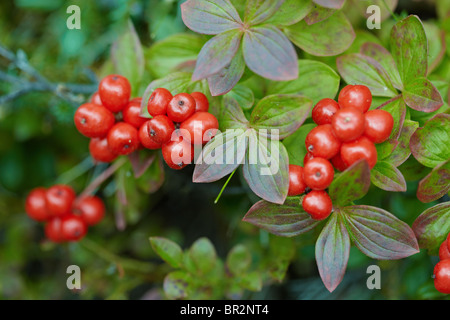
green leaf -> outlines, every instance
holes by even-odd
[[[394,125],[389,139],[393,140],[397,140],[401,132],[406,115],[406,106],[401,96],[398,96],[391,99],[383,104],[377,108],[389,112],[393,117],[394,121]]]
[[[376,150],[377,148],[377,153],[378,161],[383,160],[389,156],[397,147],[398,143],[398,141],[394,139],[389,139],[379,144],[375,144]]]
[[[335,177],[329,188],[328,192],[332,200],[334,206],[341,207],[361,198],[367,193],[370,186],[370,171],[368,163],[364,160],[360,160]]]
[[[444,31],[439,28],[436,24],[428,22],[424,22],[423,25],[424,26],[428,42],[428,68],[427,73],[430,74],[441,62],[445,54]]]
[[[161,78],[167,75],[178,66],[183,63],[196,60],[199,53],[205,43],[204,39],[198,35],[185,33],[179,33],[171,36],[163,40],[157,42],[144,52],[147,67],[155,78]]]
[[[313,7],[311,11],[305,16],[304,20],[309,26],[327,19],[335,13],[337,12],[337,10],[323,7],[318,5],[313,4]]]
[[[374,167],[371,171],[371,179],[372,183],[381,189],[388,191],[401,192],[406,191],[406,182],[402,174],[396,167],[389,163],[384,161],[378,161]]]
[[[163,288],[164,288],[164,292],[168,299],[172,300],[181,299],[188,299],[192,292],[192,283],[191,285],[192,280],[189,274],[183,271],[175,271],[168,274],[164,279]]]
[[[299,72],[299,76],[297,79],[289,81],[278,81],[269,82],[267,90],[267,95],[276,94],[297,94],[305,96],[313,100],[313,104],[324,98],[329,98],[334,99],[339,89],[340,79],[339,75],[329,66],[319,61],[302,59],[298,61]]]
[[[391,33],[390,46],[393,57],[395,61],[401,78],[404,85],[406,86],[419,77],[426,77],[427,73],[427,59],[428,55],[426,34],[422,23],[418,17],[411,14],[410,16],[400,21],[392,28]]]
[[[220,118],[220,128],[224,131],[227,129],[247,129],[248,125],[248,121],[245,116],[242,110],[236,99],[228,95],[222,100],[223,109],[222,107],[223,112]]]
[[[425,127],[417,129],[411,138],[410,145],[411,152],[416,159],[422,164],[428,167],[433,168],[450,158],[450,146],[448,142],[450,141],[450,114],[439,114],[434,117],[425,123]]]
[[[333,213],[322,230],[317,240],[315,247],[315,255],[319,273],[324,284],[330,292],[334,291],[344,277],[350,252],[350,237],[340,215],[337,213]]]
[[[137,183],[141,190],[149,194],[153,193],[160,189],[163,184],[165,180],[165,174],[163,161],[162,157],[159,152],[155,157],[155,159],[150,165],[144,173],[137,179]]]
[[[289,184],[288,168],[289,164],[288,154],[283,144],[277,140],[270,140],[261,134],[257,134],[255,130],[249,138],[249,148],[245,162],[243,166],[243,175],[252,191],[258,196],[267,201],[280,204],[284,202],[287,196]]]
[[[245,19],[245,23],[252,25],[256,25],[261,23],[267,20],[275,14],[283,3],[283,0],[247,0],[246,2]]]
[[[323,7],[339,10],[337,9],[341,9],[345,2],[345,0],[313,0],[315,3]]]
[[[355,37],[355,34],[351,24],[342,12],[337,12],[325,20],[309,26],[305,21],[301,21],[291,26],[284,28],[283,30],[291,41],[296,45],[308,53],[318,56],[333,56],[344,52],[352,43]]]
[[[305,0],[301,1],[295,0],[285,0],[272,17],[271,17],[264,23],[271,24],[277,26],[286,26],[294,24],[298,22],[304,18],[310,11],[313,7],[312,0]]]
[[[427,79],[418,77],[419,78],[412,79],[405,86],[403,93],[403,98],[406,104],[411,108],[418,111],[427,112],[432,112],[437,110],[443,105],[443,101],[441,96],[439,92],[433,84]]]
[[[253,272],[245,274],[241,277],[239,278],[240,282],[239,282],[242,287],[248,290],[256,292],[261,291],[263,285],[260,273],[256,271]]]
[[[351,206],[343,208],[340,211],[345,222],[345,224],[353,242],[359,250],[370,258],[382,260],[391,260],[404,258],[419,252],[419,248],[413,230],[404,222],[400,220],[388,212],[382,209],[374,207],[361,205],[359,206]]]
[[[250,109],[253,105],[255,100],[253,92],[251,89],[243,85],[237,84],[228,94],[227,92],[227,96],[234,98],[239,106],[243,109]]]
[[[450,189],[450,160],[447,160],[433,169],[427,176],[420,181],[417,191],[417,196],[420,201],[427,203],[438,199],[444,196]]]
[[[289,159],[289,163],[291,164],[303,166],[304,158],[307,152],[305,144],[300,142],[304,142],[308,133],[317,125],[313,124],[303,124],[298,130],[288,137],[283,140],[283,144],[284,144],[288,153]]]
[[[391,164],[396,167],[397,167],[404,163],[407,160],[411,153],[409,145],[411,137],[418,127],[417,121],[405,120],[399,137],[397,146],[391,154],[383,160]]]
[[[173,241],[160,237],[150,237],[150,242],[153,249],[161,258],[171,266],[175,268],[180,268],[183,263],[183,252],[180,246]]]
[[[189,254],[194,263],[199,271],[203,274],[210,272],[215,266],[217,257],[215,249],[213,245],[208,238],[200,238],[194,242],[189,250]]]
[[[215,35],[233,29],[239,29],[242,25],[241,19],[233,4],[228,0],[216,0],[212,1],[196,0],[189,0],[181,4],[181,12],[183,21],[188,28],[197,33]]]
[[[336,62],[340,75],[343,77],[347,84],[359,84],[367,86],[371,91],[374,96],[379,96],[392,97],[398,94],[391,82],[387,73],[381,65],[373,58],[356,53],[344,55],[337,58]]]
[[[228,269],[233,275],[238,276],[246,272],[249,268],[251,264],[252,257],[249,251],[244,245],[238,244],[231,249],[227,256],[226,261],[226,265]]]
[[[298,78],[298,66],[297,55],[294,47],[287,37],[276,27],[269,25],[263,25],[254,27],[246,31],[243,40],[243,53],[245,61],[249,69],[255,73],[265,78],[278,81],[292,80]]]
[[[261,267],[268,271],[271,278],[281,283],[285,277],[288,270],[288,268],[294,257],[296,252],[296,247],[294,238],[280,237],[272,235],[269,235],[269,248],[262,263]]]
[[[310,215],[303,210],[297,197],[288,197],[283,205],[279,205],[262,200],[253,205],[246,214],[242,220],[252,224],[269,232],[276,235],[286,237],[293,237],[307,232],[314,228],[319,222],[312,219]]]
[[[419,243],[420,248],[431,250],[431,253],[437,253],[440,245],[446,238],[450,229],[450,202],[443,202],[432,207],[426,210],[422,213],[419,216],[413,223],[412,227]]]

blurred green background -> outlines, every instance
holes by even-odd
[[[254,268],[267,257],[277,260],[277,253],[269,250],[272,245],[287,246],[294,253],[286,265],[286,278],[281,283],[271,280],[264,281],[263,289],[257,293],[244,292],[243,298],[256,299],[414,299],[443,298],[434,289],[431,274],[437,258],[424,251],[401,261],[373,261],[352,247],[347,272],[341,285],[331,295],[324,287],[317,271],[314,256],[314,245],[319,229],[293,239],[277,239],[241,221],[244,214],[257,199],[240,180],[240,175],[235,175],[217,205],[213,203],[224,181],[206,185],[191,183],[192,165],[180,172],[154,166],[148,184],[143,187],[131,177],[131,169],[127,164],[111,179],[105,182],[98,194],[104,198],[107,206],[107,215],[102,223],[90,229],[86,239],[78,243],[55,245],[45,241],[42,224],[30,220],[24,212],[24,199],[31,189],[38,186],[50,186],[56,183],[69,183],[79,194],[106,166],[94,165],[88,156],[88,140],[76,131],[72,119],[77,105],[88,99],[99,78],[112,70],[110,47],[128,27],[127,22],[131,20],[144,48],[144,57],[148,57],[151,44],[175,34],[187,31],[181,20],[180,5],[183,1],[169,0],[97,0],[64,1],[60,0],[18,0],[0,2],[0,45],[13,53],[27,57],[30,65],[52,83],[76,84],[77,93],[65,100],[53,92],[29,92],[0,105],[0,299],[163,299],[162,280],[171,269],[159,259],[149,244],[149,236],[165,236],[186,248],[200,237],[210,238],[222,260],[235,244],[243,244],[252,249]],[[425,209],[437,203],[423,204],[416,199],[417,180],[409,182],[407,193],[392,194],[373,187],[367,196],[358,202],[384,208],[409,224]],[[449,27],[436,13],[435,4],[430,1],[400,1],[396,14],[416,13],[430,25],[444,29]],[[394,22],[390,19],[385,21],[381,30],[369,33],[364,27],[364,19],[349,9],[348,14],[352,19],[355,29],[362,28],[356,40],[377,36],[382,43]],[[74,293],[66,288],[66,267],[73,264],[79,265],[82,273],[82,290]],[[382,290],[367,290],[366,267],[377,263],[382,269]],[[81,8],[82,30],[66,29],[66,7],[75,3]],[[30,79],[28,75],[14,66],[5,57],[0,57],[0,70],[21,79]],[[449,82],[450,59],[448,53],[432,74],[438,80]],[[136,93],[140,95],[148,83],[159,76],[149,60]],[[119,205],[115,193],[118,182],[127,188],[131,205],[125,209]],[[14,91],[14,84],[1,80],[0,96]],[[157,188],[162,187],[149,195],[145,188]],[[321,60],[334,64],[335,57]],[[126,222],[126,228],[121,223],[122,217]]]

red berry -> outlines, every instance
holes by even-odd
[[[167,107],[167,116],[174,122],[182,122],[191,116],[195,112],[196,104],[195,99],[190,95],[186,93],[181,93],[176,95],[175,95],[169,103]]]
[[[303,174],[303,179],[306,185],[310,188],[314,190],[324,190],[330,185],[333,180],[334,176],[334,171],[333,167],[329,161],[323,158],[315,157],[309,161],[304,167]]]
[[[148,120],[147,122],[143,124],[140,128],[138,133],[139,135],[139,140],[142,145],[143,146],[148,149],[153,150],[159,149],[161,148],[161,144],[155,142],[152,138],[149,133],[148,126]]]
[[[329,159],[335,156],[339,151],[341,144],[340,140],[334,135],[331,124],[326,124],[324,125],[320,125],[312,129],[308,134],[305,141],[307,151],[311,153],[315,157],[319,157]]]
[[[343,142],[347,142],[355,140],[361,136],[364,132],[365,126],[365,121],[364,114],[358,109],[352,107],[349,107],[338,110],[332,120],[332,125],[333,131],[336,137]]]
[[[445,260],[440,261],[435,265],[433,274],[434,278],[434,283],[436,290],[437,290],[442,293],[446,294],[450,294],[450,258]]]
[[[394,119],[390,113],[384,110],[374,109],[376,110],[369,110],[365,115],[365,128],[364,135],[369,138],[372,142],[376,143],[380,143],[386,141],[389,137],[392,131],[394,123]]]
[[[69,214],[61,218],[61,230],[62,238],[67,241],[78,241],[86,235],[87,231],[87,225],[81,217],[73,214]]]
[[[89,226],[94,225],[98,223],[103,219],[105,212],[105,206],[103,202],[99,197],[95,196],[87,196],[75,202],[74,208],[74,212],[79,214],[83,221]]]
[[[450,232],[447,237],[447,245],[449,252],[450,250]]]
[[[136,98],[132,100],[131,100],[123,110],[122,113],[124,122],[128,123],[137,128],[141,128],[139,127],[149,119],[140,116],[141,110],[141,98]]]
[[[194,99],[196,104],[195,111],[196,112],[208,112],[209,108],[209,102],[207,96],[200,92],[194,92],[190,94]]]
[[[314,158],[314,156],[309,152],[308,151],[304,157],[303,164],[304,167],[306,165],[308,161]]]
[[[39,187],[32,190],[28,195],[26,199],[25,206],[25,210],[29,217],[37,221],[43,221],[48,220],[51,216],[47,208],[46,197],[46,189],[42,187]]]
[[[74,118],[74,122],[77,129],[80,133],[87,137],[93,138],[102,137],[106,136],[108,132],[115,123],[115,118],[112,112],[111,113],[108,109],[101,105],[97,105],[92,103],[87,103],[80,106],[75,113]]]
[[[313,190],[304,196],[302,202],[302,206],[305,212],[309,213],[312,219],[317,220],[323,220],[329,216],[332,211],[332,201],[326,191],[320,190]]]
[[[334,167],[335,168],[339,171],[345,171],[348,167],[343,161],[341,157],[340,153],[339,153],[331,159],[331,162]]]
[[[76,197],[74,190],[70,186],[64,185],[54,185],[47,190],[46,195],[47,207],[50,213],[54,216],[62,216],[67,214],[71,212],[72,205]]]
[[[102,105],[102,104],[99,93],[97,92],[99,91],[95,92],[92,96],[91,95],[90,102],[98,105]]]
[[[139,141],[138,132],[136,128],[129,124],[124,122],[119,122],[114,125],[110,130],[107,136],[108,145],[113,153],[120,155],[126,155],[131,153],[135,151],[139,146]]]
[[[339,109],[340,108],[338,103],[334,100],[329,98],[325,98],[325,99],[320,100],[315,106],[312,111],[312,118],[314,122],[318,125],[329,124],[331,124],[331,121],[334,115]]]
[[[186,137],[192,144],[199,145],[205,144],[209,141],[216,135],[219,125],[217,118],[213,115],[207,112],[196,112],[186,120],[181,123],[180,128],[182,130],[186,130]]]
[[[89,150],[92,158],[97,161],[102,162],[109,163],[113,161],[117,158],[117,154],[114,153],[111,149],[108,144],[107,138],[103,138],[94,138],[90,140],[89,146]]]
[[[175,129],[174,123],[167,116],[163,115],[158,115],[148,121],[147,124],[148,133],[155,143],[162,144],[168,142],[171,138],[172,134]]]
[[[98,91],[103,105],[111,111],[115,113],[123,110],[124,107],[128,104],[131,94],[131,86],[127,78],[120,75],[109,75],[102,79],[99,85],[99,89]]]
[[[193,145],[191,145],[189,141],[185,140],[181,133],[177,131],[173,133],[171,141],[167,143],[162,145],[162,154],[165,161],[170,168],[178,170],[183,168],[192,162],[194,157],[194,150]]]
[[[350,166],[357,161],[361,159],[365,159],[368,163],[371,170],[374,167],[377,161],[377,151],[374,143],[364,136],[363,136],[358,139],[351,142],[343,143],[341,149],[341,157],[346,166]]]
[[[303,167],[302,167],[298,165],[291,165],[290,163],[289,168],[289,183],[288,196],[295,196],[304,193],[305,189],[306,189],[306,185],[303,179]]]
[[[369,88],[363,85],[348,85],[342,89],[340,93],[338,98],[338,102],[341,108],[354,107],[358,109],[364,114],[370,108],[372,101],[372,96],[371,92]]]
[[[440,246],[439,251],[439,259],[442,260],[450,259],[450,251],[449,251],[447,246],[447,242],[445,239]]]
[[[171,93],[167,89],[163,88],[156,88],[152,93],[149,99],[147,108],[149,113],[152,117],[154,117],[158,115],[166,115],[167,111],[167,107],[169,103],[173,97]]]
[[[50,240],[57,243],[65,241],[64,240],[61,230],[61,218],[59,217],[54,217],[49,220],[45,225],[44,230],[46,237]]]

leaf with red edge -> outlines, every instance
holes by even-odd
[[[197,33],[215,35],[233,29],[239,29],[242,25],[242,21],[238,13],[235,8],[229,0],[189,0],[181,4],[181,12],[183,21],[186,26],[193,31]]]
[[[450,114],[445,114],[438,114],[426,122],[423,128],[417,129],[410,139],[410,146],[411,152],[418,161],[425,166],[433,168],[450,158]]]
[[[216,96],[223,95],[230,91],[238,82],[241,78],[245,70],[245,63],[242,52],[241,47],[239,49],[229,64],[227,65],[217,73],[207,78],[210,89],[211,95]]]
[[[419,216],[413,223],[412,227],[417,238],[420,248],[431,250],[431,253],[437,252],[440,245],[447,237],[450,229],[450,202],[443,202],[425,210]]]
[[[268,19],[274,15],[280,7],[283,4],[284,0],[247,0],[246,8],[245,13],[245,23],[252,25],[260,24]]]
[[[427,203],[438,199],[444,196],[450,189],[450,160],[447,160],[433,169],[429,174],[420,181],[417,191],[417,196],[420,201]]]
[[[322,230],[317,240],[315,247],[315,253],[316,261],[321,278],[325,286],[330,292],[334,291],[343,279],[346,269],[350,252],[350,237],[339,213],[333,213]]]
[[[408,120],[404,120],[403,126],[399,137],[397,146],[390,155],[383,160],[391,164],[396,167],[397,167],[404,163],[409,157],[411,153],[409,144],[411,137],[418,127],[419,124],[415,121]]]
[[[400,171],[396,167],[391,164],[387,162],[382,161],[378,161],[374,167],[371,171],[371,179],[372,183],[381,189],[388,191],[401,192],[405,192],[407,187],[405,179]]]
[[[362,205],[343,207],[340,211],[343,217],[348,231],[353,242],[359,250],[370,258],[384,260],[391,260],[404,258],[419,252],[419,248],[413,230],[404,222],[400,220],[390,213],[380,208]]]
[[[222,33],[210,39],[202,48],[197,58],[196,66],[192,78],[193,82],[210,76],[218,72],[230,64],[233,58],[236,54],[240,46],[242,35],[242,30],[234,29]]]
[[[415,110],[429,113],[438,110],[444,103],[442,99],[441,95],[434,85],[428,79],[424,78],[416,78],[405,85],[403,92],[403,98],[406,104],[411,108]]]
[[[311,25],[322,21],[328,18],[338,11],[334,9],[327,8],[317,5],[313,4],[313,8],[310,11],[305,17],[304,20],[307,24],[307,25]]]
[[[258,227],[278,236],[291,237],[305,233],[311,230],[319,224],[319,221],[313,220],[309,214],[304,211],[299,202],[299,197],[288,197],[283,205],[279,205],[263,200],[259,201],[251,207],[242,220]]]
[[[233,98],[229,96],[225,96],[222,101],[223,106],[222,110],[223,110],[222,114],[220,118],[220,126],[221,130],[232,129],[247,129],[248,125],[248,121],[245,116],[242,110],[237,101]]]
[[[321,6],[326,8],[337,9],[341,9],[345,2],[345,0],[313,0],[315,3]]]
[[[243,39],[243,53],[245,61],[249,69],[261,76],[269,79],[282,81],[287,80],[292,80],[298,78],[298,66],[297,55],[294,47],[287,37],[281,31],[275,27],[270,25],[255,26],[246,32]]]

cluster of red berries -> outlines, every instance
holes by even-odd
[[[161,148],[163,157],[168,166],[173,169],[181,169],[192,162],[194,158],[194,145],[202,146],[212,139],[217,132],[219,125],[217,118],[209,112],[209,102],[206,96],[202,92],[184,93],[180,93],[173,96],[170,91],[164,88],[157,88],[152,93],[149,99],[147,107],[149,113],[152,117],[147,123],[147,134],[144,146],[150,149],[157,149]]]
[[[98,196],[87,196],[77,199],[76,194],[70,186],[64,185],[54,185],[49,188],[39,187],[35,188],[28,194],[25,204],[25,209],[28,216],[34,220],[45,223],[45,234],[48,239],[54,242],[78,241],[86,235],[89,226],[92,226],[98,223],[103,219],[105,212],[105,207],[103,202]]]
[[[440,246],[439,251],[439,262],[435,265],[433,273],[434,283],[436,290],[442,293],[446,294],[450,294],[450,232],[447,237]]]
[[[312,119],[318,125],[307,134],[305,142],[307,151],[304,160],[304,166],[289,165],[289,197],[306,193],[302,200],[303,209],[310,214],[313,219],[322,220],[329,216],[332,210],[332,202],[326,190],[334,178],[334,170],[343,171],[357,161],[362,159],[366,160],[370,168],[374,167],[377,161],[377,151],[374,143],[380,143],[388,139],[393,128],[394,121],[392,116],[389,112],[377,109],[369,111],[372,101],[372,94],[367,86],[359,85],[348,85],[339,92],[338,102],[328,98],[320,100],[312,110]]]

